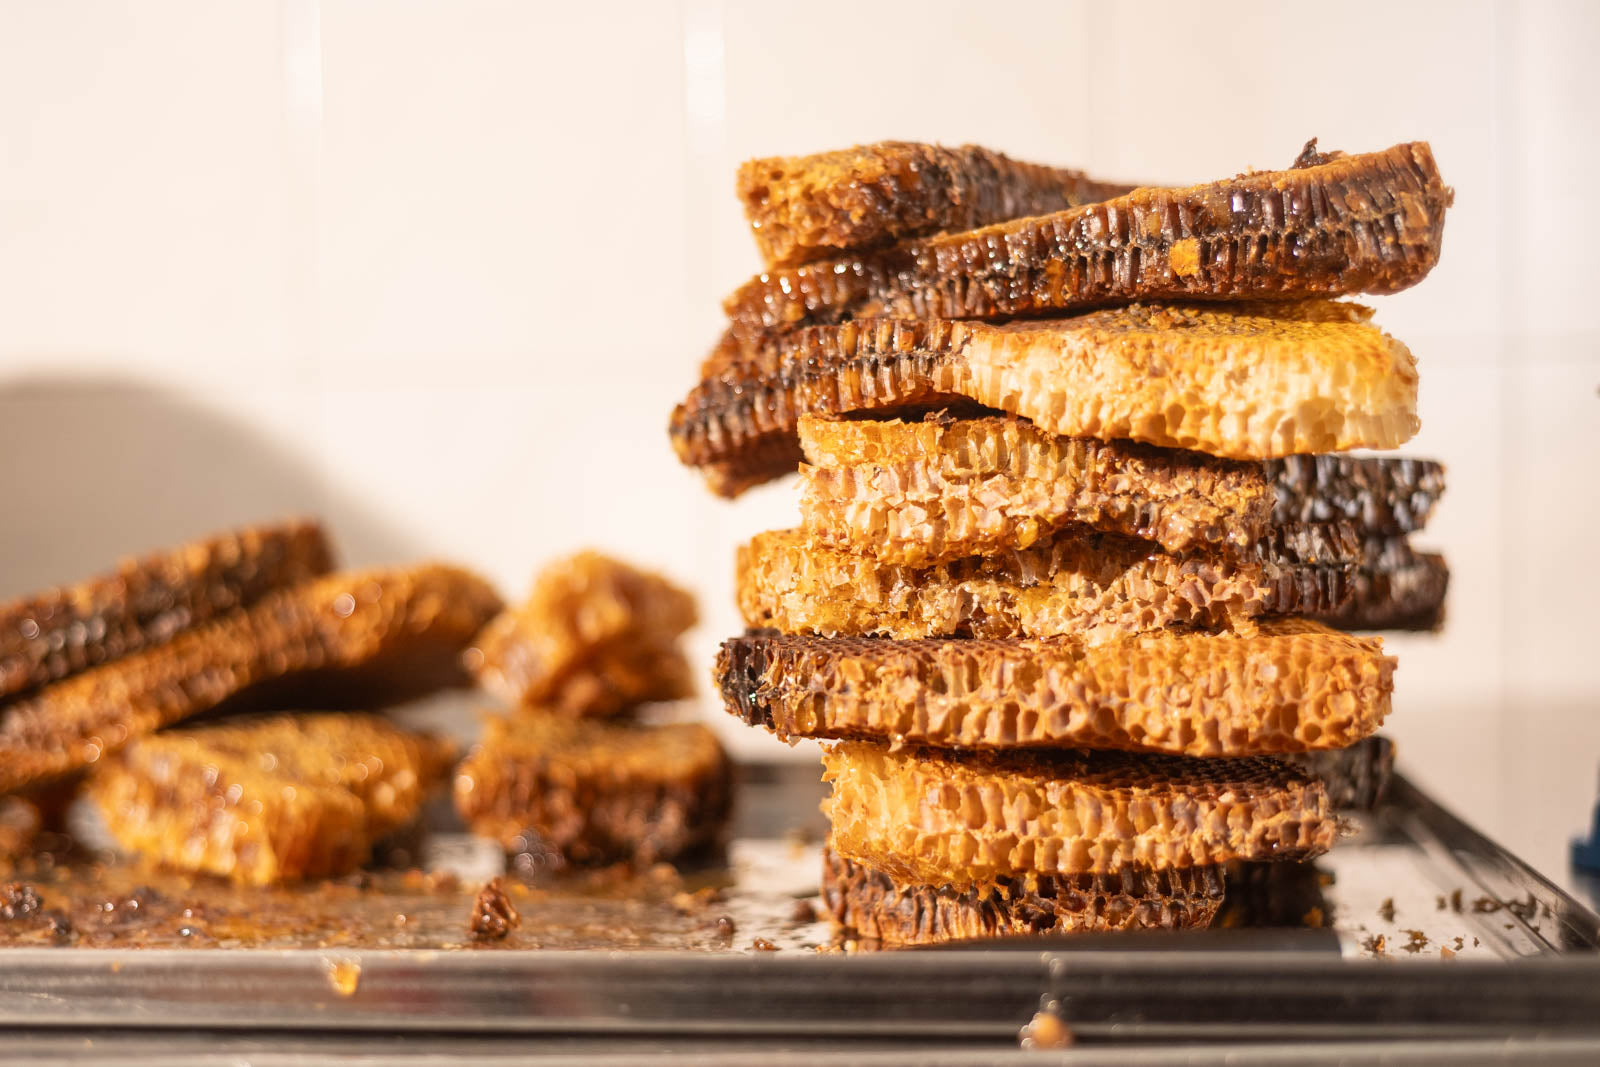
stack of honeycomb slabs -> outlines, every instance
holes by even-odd
[[[824,855],[823,900],[845,933],[902,944],[1043,932],[1207,926],[1218,913],[1229,868],[1317,856],[1339,833],[1334,801],[1359,795],[1384,751],[1369,740],[1388,714],[1395,665],[1378,639],[1335,629],[1325,619],[1382,625],[1420,620],[1435,593],[1405,542],[1443,487],[1437,464],[1344,452],[1399,447],[1418,429],[1416,361],[1350,294],[1394,292],[1418,283],[1437,261],[1450,194],[1424,142],[1358,155],[1319,152],[1312,141],[1287,170],[1247,173],[1191,188],[1125,188],[977,150],[894,144],[746,164],[738,186],[768,268],[726,299],[729,326],[669,425],[676,452],[724,497],[800,467],[800,523],[756,536],[738,551],[736,595],[748,632],[723,644],[715,672],[728,711],[785,739],[822,739],[831,833]]]

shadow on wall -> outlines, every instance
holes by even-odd
[[[0,383],[0,598],[12,597],[103,571],[120,559],[236,527],[290,515],[320,516],[328,520],[340,562],[356,565],[416,558],[418,548],[393,526],[335,494],[313,463],[272,437],[177,394],[134,381],[34,378]]]

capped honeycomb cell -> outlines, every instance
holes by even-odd
[[[1142,868],[1162,870],[1213,866],[1238,860],[1307,859],[1327,850],[1340,828],[1323,784],[1286,764],[1270,759],[1198,759],[1105,752],[947,753],[917,747],[894,751],[881,744],[844,742],[823,749],[824,777],[833,787],[822,808],[832,827],[832,847],[840,856],[874,868],[899,883],[947,885],[958,890],[1021,874],[1067,876]]]
[[[749,160],[738,169],[737,190],[759,250],[769,266],[793,265],[841,251],[874,248],[901,238],[942,231],[965,230],[1004,220],[1052,213],[1126,193],[1134,187],[1096,181],[1078,171],[1021,162],[973,144],[953,148],[908,142],[886,141],[800,157],[774,157]]]
[[[835,638],[757,633],[724,642],[714,671],[728,711],[751,725],[765,726],[783,738],[837,738],[981,749],[1076,747],[1215,757],[1260,755],[1342,747],[1375,732],[1389,712],[1395,660],[1383,654],[1380,639],[1353,637],[1301,619],[1272,618],[1237,633],[1156,632],[1090,644],[1073,637],[1016,640]]]
[[[1290,170],[1253,173],[1181,189],[1145,187],[1111,199],[1044,216],[1007,221],[973,230],[906,240],[896,245],[763,272],[729,295],[723,306],[736,328],[747,330],[883,316],[957,319],[1037,316],[1132,301],[1386,293],[1405,289],[1425,277],[1437,261],[1451,191],[1443,184],[1428,144],[1415,142],[1355,156],[1304,154]]]

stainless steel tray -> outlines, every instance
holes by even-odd
[[[888,1039],[899,1052],[955,1041],[972,1056],[1016,1049],[1017,1031],[1042,1009],[1060,1016],[1084,1047],[1097,1043],[1438,1039],[1487,1041],[1476,1052],[1538,1049],[1543,1056],[1600,1049],[1600,917],[1399,778],[1385,803],[1325,860],[1328,926],[1212,930],[1181,935],[1042,938],[893,952],[815,951],[829,942],[825,925],[792,922],[793,899],[815,890],[817,846],[798,843],[795,829],[817,830],[817,771],[802,764],[746,766],[740,816],[730,854],[734,882],[725,903],[742,936],[720,950],[640,951],[295,949],[291,950],[22,948],[0,951],[0,1025],[15,1047],[44,1052],[67,1040],[60,1027],[133,1057],[142,1049],[212,1048],[194,1035],[209,1032],[223,1047],[292,1048],[414,1030],[419,1042],[369,1045],[398,1056],[474,1048],[491,1059],[501,1034],[521,1034],[523,1052],[606,1048],[624,1058],[647,1046],[664,1053],[708,1034],[806,1051],[813,1063],[843,1042],[863,1054]],[[745,936],[770,938],[781,951],[749,951]]]

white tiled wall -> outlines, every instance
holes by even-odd
[[[1379,321],[1413,346],[1423,364],[1423,432],[1412,448],[1449,461],[1452,487],[1425,539],[1446,549],[1456,573],[1445,636],[1402,640],[1395,732],[1410,770],[1475,819],[1551,867],[1586,812],[1600,767],[1600,688],[1592,668],[1600,572],[1586,564],[1600,517],[1600,339],[1589,304],[1600,285],[1592,194],[1600,6],[1579,0],[1360,0],[1330,9],[1278,3],[811,3],[792,7],[700,0],[648,4],[414,0],[0,0],[0,596],[74,575],[130,550],[289,510],[325,513],[357,563],[438,554],[474,563],[515,592],[541,559],[588,542],[623,552],[697,582],[707,602],[700,652],[737,626],[729,602],[732,545],[755,530],[793,521],[792,487],[771,485],[730,506],[711,499],[673,459],[663,433],[667,414],[718,328],[718,299],[758,265],[732,194],[733,167],[748,155],[803,152],[885,137],[980,143],[1121,178],[1180,181],[1287,163],[1308,136],[1352,151],[1427,137],[1458,194],[1441,266],[1421,288],[1382,301]],[[747,752],[775,743],[730,729]]]

